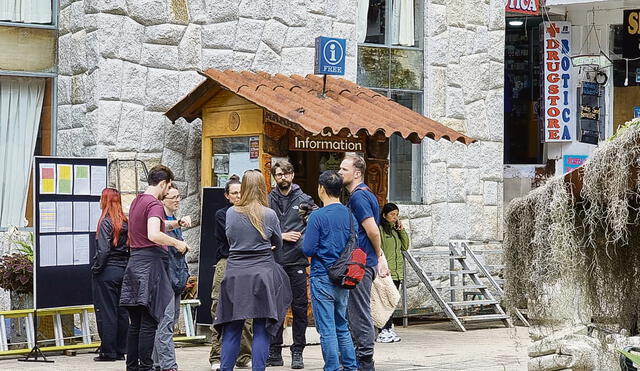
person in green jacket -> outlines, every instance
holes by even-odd
[[[392,203],[386,203],[381,210],[381,222],[380,227],[381,243],[382,249],[386,257],[393,281],[396,287],[399,288],[404,279],[404,262],[402,252],[409,249],[409,238],[399,218],[399,209],[397,205]],[[377,342],[385,343],[396,342],[402,340],[394,331],[393,327],[392,316],[381,330],[377,338]]]

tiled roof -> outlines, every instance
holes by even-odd
[[[220,86],[289,121],[292,126],[297,126],[314,134],[322,132],[328,127],[335,134],[346,127],[351,133],[357,133],[363,130],[371,135],[380,131],[389,136],[396,133],[414,142],[418,142],[425,136],[436,140],[443,138],[468,144],[475,140],[407,108],[374,91],[361,87],[350,81],[339,78],[327,77],[326,96],[321,97],[323,80],[322,76],[310,75],[304,77],[297,75],[287,76],[280,74],[272,75],[262,72],[236,71],[210,69],[201,74],[208,79],[191,92],[167,112],[166,116],[174,121],[181,116],[190,121],[200,116],[200,108],[210,97],[208,96],[214,87]]]

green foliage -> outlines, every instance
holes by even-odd
[[[640,355],[636,354],[634,354],[621,350],[617,350],[618,352],[622,354],[634,363],[634,364],[639,365],[640,365]]]
[[[22,238],[11,235],[8,239],[9,244],[16,247],[17,252],[0,257],[0,288],[18,293],[31,293],[33,288],[33,268],[34,252],[33,248],[34,242],[34,237],[33,233],[29,233],[26,240]]]

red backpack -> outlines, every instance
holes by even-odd
[[[346,246],[334,264],[328,268],[328,275],[332,282],[338,286],[347,289],[354,289],[363,278],[365,273],[366,263],[366,254],[358,245],[357,235],[354,228],[352,212],[349,209],[350,232],[350,236]]]

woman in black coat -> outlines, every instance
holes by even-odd
[[[99,361],[109,361],[124,360],[126,352],[126,343],[129,319],[127,310],[119,305],[122,284],[124,273],[129,257],[129,248],[127,244],[127,219],[122,209],[120,193],[116,190],[111,188],[105,188],[102,193],[100,204],[102,213],[98,223],[96,235],[96,253],[91,269],[93,273],[93,298],[99,336],[101,340],[100,353],[94,360]]]

